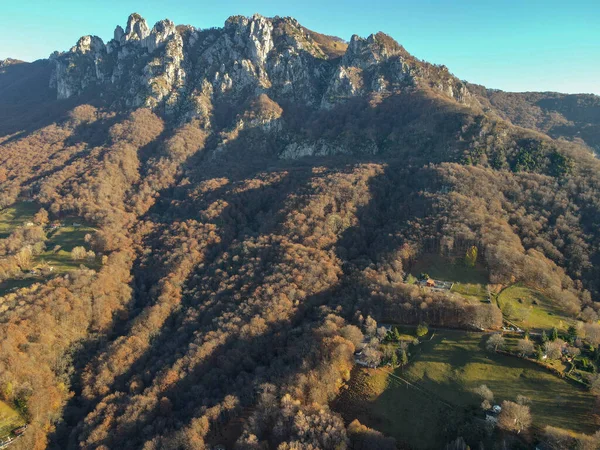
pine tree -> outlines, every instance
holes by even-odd
[[[391,357],[390,363],[391,363],[392,368],[396,368],[397,367],[399,362],[397,353],[395,352],[394,352]]]
[[[555,327],[552,329],[551,336],[550,340],[552,341],[556,341],[558,338],[558,331],[556,327]]]
[[[545,331],[546,330],[542,331],[542,335],[541,337],[542,343],[544,343],[548,342],[548,337]]]
[[[540,346],[538,346],[536,352],[536,358],[541,361],[543,358],[544,353],[542,347]]]
[[[403,368],[408,362],[408,358],[407,354],[405,350],[401,350],[400,353],[400,364]]]

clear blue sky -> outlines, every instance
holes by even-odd
[[[95,34],[108,41],[117,23],[124,26],[129,13],[137,12],[146,18],[150,26],[162,18],[168,18],[179,24],[189,24],[202,28],[222,25],[229,15],[250,15],[256,12],[266,16],[294,16],[305,26],[321,33],[336,35],[348,40],[353,33],[364,36],[380,30],[392,36],[416,57],[435,63],[445,64],[458,77],[493,88],[512,91],[545,90],[572,92],[600,93],[600,0],[350,0],[346,1],[312,0],[269,1],[265,0],[101,0],[0,0],[0,59],[11,57],[30,61],[47,57],[53,50],[67,50],[84,34]]]

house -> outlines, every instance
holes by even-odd
[[[25,225],[26,227],[30,227],[34,226],[34,223],[32,222],[26,222]]]
[[[74,227],[80,227],[81,225],[81,223],[73,222],[72,225]]]
[[[494,405],[492,409],[492,411],[496,414],[500,414],[502,410],[502,407],[499,405]]]
[[[25,431],[27,429],[27,425],[23,425],[23,426],[17,428],[12,431],[13,434],[17,436],[22,435]]]
[[[432,288],[436,286],[435,280],[431,279],[428,279],[426,282],[426,286],[428,287],[432,287]]]

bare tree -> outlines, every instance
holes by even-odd
[[[370,336],[374,336],[376,334],[377,328],[377,322],[370,316],[368,316],[365,321],[364,326],[365,333]]]
[[[369,366],[373,367],[377,367],[381,362],[382,357],[382,353],[372,347],[366,347],[363,352],[363,359]]]
[[[364,338],[363,334],[357,326],[353,325],[347,325],[340,329],[340,335],[349,341],[352,342],[355,348],[359,348]]]
[[[85,248],[81,246],[76,246],[78,247],[74,247],[71,251],[71,258],[74,260],[81,260],[85,258],[87,254]]]
[[[523,356],[531,356],[535,351],[535,347],[534,343],[530,340],[526,338],[527,339],[522,339],[518,341],[518,347],[519,353]]]
[[[549,341],[544,344],[544,351],[547,357],[554,360],[559,359],[562,355],[562,350],[565,344],[562,340],[559,339],[555,341]]]
[[[474,392],[481,397],[482,401],[481,406],[482,409],[487,410],[492,407],[492,403],[494,399],[494,395],[492,391],[484,383],[478,387],[474,389]]]
[[[503,348],[505,344],[505,341],[503,337],[500,333],[495,333],[497,334],[492,334],[489,338],[487,342],[486,347],[488,351],[496,351]]]
[[[516,432],[517,434],[526,429],[531,425],[532,420],[529,406],[509,401],[503,401],[501,406],[502,410],[498,418],[498,423],[501,428],[508,431]]]

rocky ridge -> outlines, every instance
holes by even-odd
[[[204,105],[218,101],[238,104],[263,93],[276,101],[293,101],[311,108],[330,108],[353,97],[372,93],[387,94],[417,86],[427,86],[452,99],[465,104],[474,102],[464,83],[450,74],[445,67],[424,63],[413,57],[390,37],[380,33],[364,38],[353,35],[341,58],[327,53],[326,45],[335,39],[316,34],[317,40],[293,18],[268,18],[258,15],[250,17],[235,16],[228,19],[223,28],[202,30],[187,26],[177,26],[169,20],[160,20],[151,30],[140,14],[131,14],[125,29],[116,26],[113,39],[106,44],[97,36],[84,36],[66,53],[55,53],[50,57],[55,66],[50,86],[56,89],[58,100],[76,96],[91,88],[116,91],[121,102],[128,108],[150,107],[187,119],[206,115]],[[346,45],[337,41],[338,48]]]

